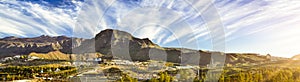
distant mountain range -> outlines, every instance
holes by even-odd
[[[161,47],[153,42],[147,38],[141,39],[134,37],[130,34],[124,31],[110,29],[106,29],[97,34],[94,38],[90,39],[75,38],[73,37],[60,36],[52,37],[43,35],[38,37],[31,38],[27,38],[7,37],[0,39],[0,57],[4,57],[18,55],[25,55],[29,54],[33,52],[38,53],[47,53],[55,51],[59,51],[66,54],[72,54],[95,53],[95,52],[103,54],[108,57],[114,58],[113,57],[130,60],[137,61],[158,60],[164,60],[170,62],[181,63],[183,62],[187,64],[195,64],[199,63],[201,65],[206,65],[211,63],[212,55],[218,55],[225,54],[222,52],[213,52],[198,50],[189,49],[181,48],[169,48]],[[270,56],[266,56],[257,54],[245,54],[231,53],[227,53],[225,57],[225,63],[235,64],[240,63],[253,63],[260,62],[271,61]]]
[[[19,38],[11,36],[12,37],[7,37],[0,39],[0,57],[10,56],[15,55],[21,55],[28,54],[32,52],[43,53],[45,53],[53,51],[60,51],[64,53],[69,53],[73,50],[71,49],[77,46],[75,45],[79,45],[81,44],[80,42],[84,41],[84,39],[76,38],[70,38],[65,36],[49,37],[51,36],[42,35],[42,36],[31,38]],[[74,40],[73,42],[71,41]]]

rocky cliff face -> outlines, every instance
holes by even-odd
[[[53,51],[60,51],[64,53],[71,53],[73,47],[76,47],[80,45],[80,41],[81,42],[85,39],[74,38],[70,38],[65,36],[61,36],[53,37],[42,35],[42,36],[31,38],[26,38],[8,37],[0,39],[0,57],[10,56],[15,55],[19,55],[28,54],[32,52],[43,53],[47,53]],[[74,40],[73,42],[72,44],[72,40]]]
[[[133,52],[139,50],[142,48],[159,48],[161,47],[156,44],[155,44],[147,38],[143,39],[141,39],[134,37],[130,34],[124,31],[115,30],[109,29],[107,29],[102,31],[95,36],[95,38],[89,39],[82,42],[81,46],[78,47],[73,50],[76,53],[85,53],[98,52],[109,55],[112,55],[114,50],[118,50],[130,49],[126,51],[130,51],[131,54],[136,53],[138,52]]]

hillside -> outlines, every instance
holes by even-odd
[[[7,37],[0,39],[0,57],[12,56],[17,55],[23,55],[28,54],[32,52],[43,53],[47,53],[53,51],[60,51],[64,53],[71,53],[73,47],[79,46],[82,41],[84,41],[84,39],[74,38],[70,38],[65,36],[61,36],[53,37],[42,35],[42,36],[31,38],[23,38],[11,37]],[[73,42],[71,41],[74,40]]]
[[[300,60],[300,54],[298,55],[296,55],[291,58],[293,60]]]
[[[57,60],[73,60],[71,58],[73,57],[70,57],[70,55],[62,53],[63,52],[57,51],[52,51],[54,52],[42,53],[37,53],[33,52],[28,55],[31,57],[36,57],[44,59]]]
[[[94,60],[94,58],[97,58],[102,56],[102,54],[98,53],[87,53],[78,55],[74,54],[66,54],[59,51],[51,51],[53,52],[43,53],[37,53],[33,52],[29,54],[29,57],[37,57],[41,59],[54,60]]]

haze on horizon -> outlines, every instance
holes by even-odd
[[[171,30],[167,26],[149,25],[144,25],[142,28],[130,33],[139,38],[148,38],[163,47],[181,47],[205,50],[212,50],[211,38],[206,25],[208,21],[204,21],[200,15],[188,9],[194,8],[188,4],[183,4],[184,2],[180,0],[135,0],[131,1],[123,0],[117,0],[113,5],[109,5],[108,1],[104,0],[99,3],[88,3],[91,1],[76,0],[46,0],[42,1],[20,0],[16,1],[10,0],[0,0],[0,36],[1,38],[9,36],[26,37],[34,37],[42,35],[58,36],[61,35],[86,38],[90,38],[104,29],[116,29],[123,30],[135,28],[136,27],[121,26],[120,21],[130,14],[136,14],[129,20],[141,21],[139,22],[134,22],[133,25],[139,25],[145,23],[144,21],[163,22],[170,23],[179,22],[183,19],[188,20],[189,25],[193,30],[192,32],[183,30],[186,28],[178,26]],[[218,11],[221,20],[223,24],[226,38],[225,45],[225,53],[231,52],[250,53],[271,54],[272,56],[291,57],[300,53],[300,48],[298,42],[300,42],[300,18],[300,1],[294,0],[231,0],[213,0],[214,5]],[[85,5],[91,5],[90,9],[97,9],[92,13],[84,13],[88,15],[96,15],[103,11],[109,6],[110,8],[99,22],[98,26],[89,26],[86,24],[81,24],[87,27],[85,31],[89,33],[74,36],[72,31],[76,24],[78,16],[82,14],[80,10]],[[140,10],[140,12],[130,13],[131,10],[136,8],[147,7],[148,6],[160,6],[159,10],[152,10],[157,13],[150,14],[158,18],[152,18],[145,16],[149,11]],[[186,39],[195,40],[199,43],[195,46],[182,46],[177,39]],[[212,0],[202,0],[197,3],[208,3]],[[208,4],[191,4],[193,5],[206,7]],[[86,17],[91,21],[99,21],[97,20],[93,20],[93,17]],[[165,19],[169,17],[175,19]],[[186,0],[191,2],[194,0]],[[213,21],[219,19],[211,19]],[[179,34],[175,36],[174,34]]]

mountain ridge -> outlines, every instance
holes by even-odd
[[[160,60],[177,63],[195,64],[204,65],[204,66],[210,64],[212,60],[212,55],[220,55],[225,54],[225,63],[237,64],[238,63],[251,63],[269,61],[271,60],[268,57],[257,54],[253,55],[228,53],[227,55],[223,52],[214,51],[214,52],[210,51],[206,51],[190,49],[186,48],[171,48],[161,47],[150,40],[148,38],[140,39],[133,36],[130,33],[123,31],[111,29],[104,29],[93,38],[91,39],[71,38],[64,36],[60,36],[52,37],[44,35],[38,37],[30,38],[26,38],[8,37],[0,39],[0,56],[7,56],[25,54],[30,54],[31,52],[40,53],[48,53],[54,51],[59,51],[68,54],[72,54],[95,53],[100,53],[105,55],[105,56],[113,58],[114,57],[135,61]]]
[[[42,36],[30,38],[18,38],[13,36],[2,38],[0,40],[0,57],[3,57],[15,55],[24,55],[28,54],[32,52],[43,53],[47,53],[52,51],[56,51],[58,50],[64,53],[70,53],[73,47],[79,46],[80,42],[84,41],[84,39],[78,38],[71,38],[64,36],[56,36],[54,37],[43,35]]]

